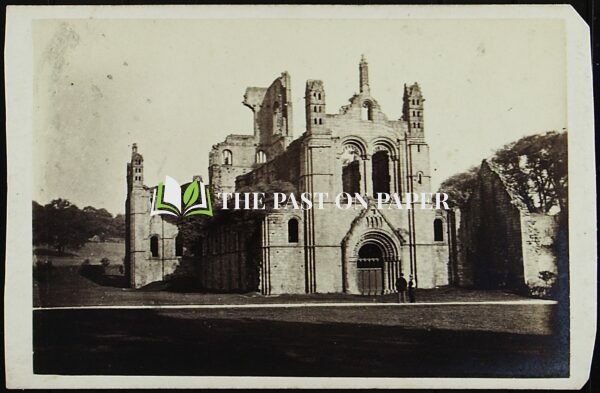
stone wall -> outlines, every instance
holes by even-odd
[[[455,240],[452,246],[452,266],[454,283],[460,286],[486,288],[505,288],[526,291],[528,286],[540,284],[539,271],[549,271],[556,272],[556,261],[553,251],[554,234],[556,230],[555,217],[546,215],[530,213],[524,204],[505,182],[501,173],[494,165],[484,160],[478,173],[478,186],[469,199],[465,208],[454,216],[456,225]]]
[[[218,144],[214,145],[209,156],[209,180],[211,193],[215,195],[219,192],[235,192],[235,178],[251,171],[255,164],[256,147],[254,141],[254,137],[250,135],[229,135],[224,141]],[[231,161],[228,165],[224,161],[224,155],[225,151],[231,152]]]
[[[150,216],[150,199],[152,190],[145,187],[137,187],[129,190],[126,208],[126,271],[131,287],[139,288],[153,282],[165,280],[168,276],[172,276],[177,273],[180,265],[180,259],[176,254],[175,244],[178,231],[176,224],[169,222],[161,216]],[[158,237],[158,256],[152,256],[150,244],[150,239],[154,236]]]
[[[523,214],[521,220],[521,227],[523,242],[524,279],[527,287],[542,286],[549,284],[540,279],[540,272],[549,272],[557,274],[557,265],[555,253],[555,244],[558,227],[558,217],[541,214],[529,213],[531,214]]]
[[[292,142],[292,104],[290,76],[285,72],[268,87],[248,87],[243,103],[254,112],[254,135],[229,135],[225,141],[214,146],[210,156],[209,174],[212,192],[326,192],[332,200],[343,190],[342,173],[349,147],[358,161],[360,177],[359,193],[372,196],[374,189],[388,189],[385,180],[389,182],[389,192],[430,192],[429,148],[424,139],[423,122],[423,98],[417,83],[404,91],[403,118],[390,121],[370,92],[367,61],[363,59],[360,65],[360,93],[354,94],[337,114],[327,114],[325,88],[321,81],[308,81],[305,95],[306,127],[301,137]],[[449,219],[445,212],[415,209],[380,211],[373,209],[339,209],[330,201],[323,209],[275,211],[248,221],[244,212],[232,212],[224,222],[218,213],[213,219],[214,223],[204,231],[200,255],[196,264],[196,273],[201,284],[207,290],[234,291],[259,291],[264,294],[301,293],[358,293],[358,251],[365,245],[382,248],[384,293],[394,292],[394,282],[400,272],[415,276],[417,286],[423,288],[448,285],[449,263]],[[290,241],[288,227],[289,220],[297,220],[299,224],[299,241]],[[436,240],[433,235],[434,220],[441,220],[444,228],[443,238]],[[411,118],[420,124],[410,126]],[[266,153],[266,162],[262,162],[262,153]]]
[[[281,154],[243,175],[238,176],[234,183],[236,190],[248,188],[255,192],[260,191],[253,187],[259,184],[267,185],[276,182],[287,182],[294,186],[297,190],[300,177],[300,169],[301,141],[300,139],[293,142],[284,153]]]
[[[260,268],[260,221],[246,218],[241,215],[233,215],[223,224],[209,226],[200,241],[200,255],[196,256],[194,264],[196,277],[201,287],[205,290],[231,292],[251,292],[259,290],[260,282],[259,272]]]

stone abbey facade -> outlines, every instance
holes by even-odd
[[[541,273],[556,274],[556,217],[527,212],[493,165],[485,160],[478,173],[478,185],[462,212],[420,208],[420,200],[410,209],[376,209],[372,196],[378,193],[430,193],[429,147],[425,139],[424,97],[418,83],[404,87],[401,115],[394,121],[385,116],[370,89],[367,61],[363,58],[359,65],[359,91],[335,114],[327,112],[325,86],[321,80],[307,80],[305,92],[305,131],[295,140],[292,128],[292,93],[289,73],[284,72],[268,87],[247,87],[243,102],[254,114],[253,135],[230,135],[212,148],[209,158],[210,193],[241,192],[327,193],[333,197],[343,192],[363,195],[369,202],[369,208],[338,209],[332,199],[324,203],[323,209],[246,211],[223,210],[214,202],[215,214],[201,229],[192,255],[185,256],[177,225],[164,216],[150,215],[153,188],[145,186],[143,180],[143,158],[134,143],[131,159],[127,166],[126,237],[125,271],[132,287],[137,288],[181,274],[193,278],[199,286],[208,291],[259,292],[263,294],[342,293],[373,295],[393,292],[396,278],[402,273],[420,288],[454,285],[470,287],[524,290],[541,285]]]
[[[448,285],[451,277],[447,211],[432,209],[337,209],[331,200],[322,209],[269,211],[260,216],[234,211],[226,221],[216,217],[201,238],[191,272],[205,289],[219,291],[258,291],[264,294],[304,293],[328,293],[377,294],[393,292],[396,278],[402,273],[413,278],[417,287],[426,288]],[[274,190],[300,193],[322,192],[334,196],[342,192],[372,196],[379,192],[400,194],[430,192],[429,147],[425,139],[424,98],[419,84],[405,85],[399,119],[388,119],[371,93],[367,61],[363,58],[359,65],[359,91],[336,114],[328,113],[325,86],[321,80],[307,80],[305,92],[306,130],[295,140],[292,128],[292,93],[289,73],[284,72],[268,87],[248,87],[243,102],[254,114],[254,135],[229,135],[210,152],[209,180],[212,195],[221,192]],[[175,272],[181,261],[178,251],[176,227],[159,216],[149,216],[151,189],[143,185],[143,159],[134,146],[128,170],[127,226],[128,230],[126,268],[133,288],[164,279]]]

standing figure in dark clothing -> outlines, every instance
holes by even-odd
[[[406,302],[406,297],[407,285],[408,285],[403,273],[402,274],[401,272],[400,277],[397,278],[396,283],[396,289],[398,293],[398,303]]]
[[[412,276],[409,278],[408,289],[408,295],[409,301],[410,303],[414,303],[416,302],[415,293],[415,288]]]

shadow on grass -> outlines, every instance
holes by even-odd
[[[258,291],[227,290],[223,290],[207,289],[202,287],[198,279],[194,277],[177,276],[175,277],[171,277],[164,281],[155,281],[140,288],[139,291],[156,292],[167,292],[193,294],[254,294]]]
[[[101,265],[82,265],[79,271],[80,275],[99,285],[109,287],[124,288],[128,288],[129,284],[125,276],[121,275],[110,274],[106,272],[106,268]]]
[[[41,374],[89,375],[182,375],[283,376],[426,377],[564,377],[568,375],[568,346],[557,336],[466,331],[343,323],[320,323],[300,321],[277,321],[253,318],[239,318],[234,314],[225,315],[220,312],[162,312],[154,310],[56,310],[34,312],[34,371]]]

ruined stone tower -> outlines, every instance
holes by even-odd
[[[143,157],[138,151],[137,144],[133,143],[131,160],[127,165],[127,182],[126,217],[126,239],[125,274],[132,288],[138,288],[156,281],[161,281],[174,273],[180,262],[179,257],[176,253],[176,239],[178,232],[176,225],[164,220],[162,216],[150,216],[153,188],[145,187],[143,181]]]

